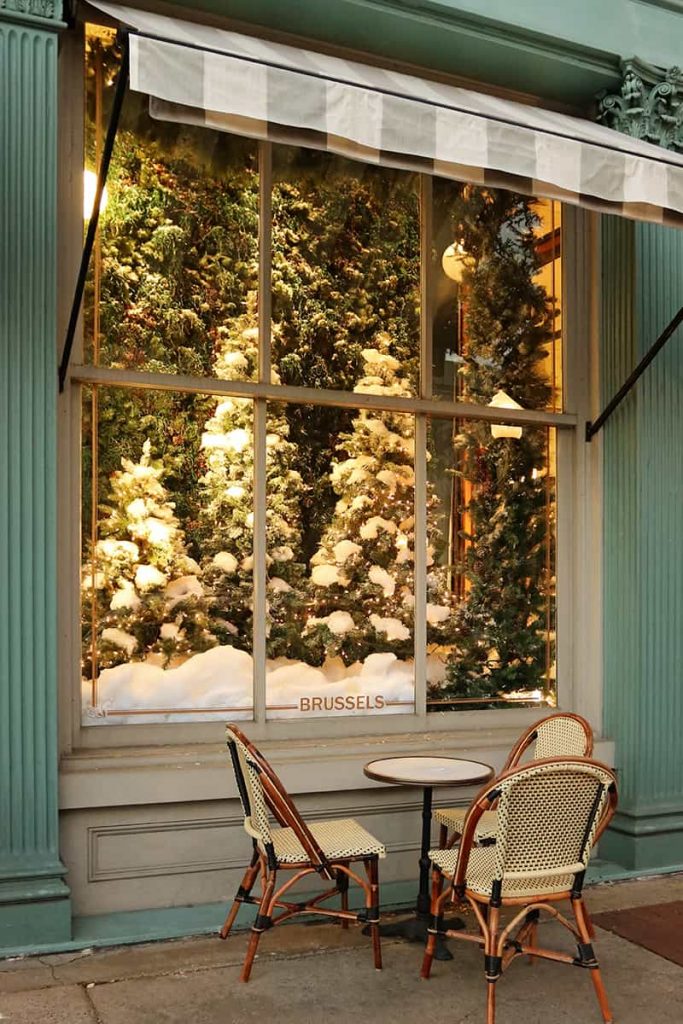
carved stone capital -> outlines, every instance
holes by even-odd
[[[52,20],[59,20],[62,15],[62,0],[0,0],[0,13],[4,13],[35,17]]]
[[[635,57],[621,62],[623,78],[620,93],[611,94],[604,91],[598,95],[598,120],[613,129],[674,151],[683,152],[683,71],[677,66],[664,69],[650,65]]]

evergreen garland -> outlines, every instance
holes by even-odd
[[[441,696],[484,697],[545,687],[546,603],[551,580],[546,575],[546,506],[547,430],[525,427],[520,438],[493,438],[489,424],[470,420],[462,423],[455,444],[459,457],[458,474],[472,485],[471,499],[461,510],[465,555],[457,569],[465,578],[467,588],[454,621],[454,648],[447,669],[447,684]],[[467,254],[462,285],[464,307],[463,388],[466,399],[484,405],[500,390],[526,409],[546,408],[551,394],[542,366],[552,329],[552,316],[546,292],[534,279],[540,266],[536,245],[533,200],[517,194],[465,186],[453,211],[454,236]]]

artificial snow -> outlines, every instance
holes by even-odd
[[[397,532],[396,524],[392,521],[387,520],[379,516],[373,516],[364,523],[360,528],[360,534],[363,539],[377,539],[379,528],[389,533],[393,534]]]
[[[137,641],[135,637],[121,629],[114,627],[108,627],[102,630],[101,639],[125,651],[130,658],[137,646]]]
[[[293,589],[286,581],[279,577],[273,577],[269,580],[267,585],[269,589],[276,593],[282,593],[291,591]]]
[[[395,591],[396,586],[396,582],[393,576],[384,569],[378,565],[374,565],[370,568],[369,575],[370,581],[382,588],[384,597],[392,597]]]
[[[346,580],[335,565],[325,564],[320,564],[313,567],[311,574],[311,579],[312,583],[318,586],[330,586],[334,584],[346,584]]]
[[[443,606],[428,603],[426,607],[426,618],[428,623],[434,625],[443,622],[450,616],[451,612],[450,608]]]
[[[339,564],[345,563],[351,556],[361,553],[362,549],[361,546],[347,539],[345,539],[334,545],[332,549],[334,554],[335,561]]]
[[[192,575],[188,575],[176,579],[170,582],[165,589],[165,596],[167,600],[167,605],[170,610],[184,600],[192,596],[203,597],[204,593],[203,587],[196,576]]]
[[[351,631],[355,628],[355,623],[350,613],[343,611],[335,611],[324,617],[312,617],[308,619],[306,626],[306,631],[319,624],[327,626],[332,633],[336,635],[343,635]]]
[[[216,554],[211,563],[226,574],[230,575],[236,572],[238,567],[238,562],[234,555],[226,551],[221,551]]]
[[[283,562],[292,560],[294,557],[294,551],[290,546],[284,545],[272,549],[271,554],[273,561]]]
[[[118,610],[124,608],[134,610],[141,606],[141,601],[131,581],[124,581],[118,590],[113,595],[110,604],[110,610]]]
[[[391,617],[382,618],[376,614],[371,614],[369,620],[376,632],[385,634],[388,640],[407,640],[410,636],[410,631],[399,619]]]
[[[377,480],[387,486],[392,491],[395,489],[398,482],[398,476],[394,471],[386,469],[381,471],[377,475]]]
[[[146,590],[163,586],[167,581],[165,576],[154,566],[147,564],[142,564],[137,567],[135,578],[135,584],[138,590]]]
[[[97,706],[91,706],[91,682],[83,680],[83,707],[86,724],[129,724],[188,721],[211,721],[248,720],[252,718],[253,663],[250,654],[226,644],[195,655],[176,667],[165,669],[149,662],[134,662],[101,671],[97,684]],[[352,715],[411,713],[414,708],[414,672],[412,660],[402,661],[390,652],[369,655],[365,660],[347,667],[337,658],[330,659],[320,668],[283,658],[267,662],[267,714],[269,718],[298,718]]]

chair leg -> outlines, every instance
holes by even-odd
[[[439,831],[439,849],[445,849],[447,845],[448,837],[448,830],[446,825],[442,824],[441,823]]]
[[[373,945],[374,965],[377,970],[382,970],[381,945],[379,927],[380,907],[378,856],[369,859],[366,863],[366,869],[370,884],[370,892],[368,914]]]
[[[439,913],[439,899],[441,895],[443,884],[443,877],[440,870],[434,866],[432,870],[431,912],[432,920],[435,921]],[[424,980],[428,980],[431,973],[431,969],[436,947],[437,937],[436,933],[428,933],[421,971],[421,976]]]
[[[254,926],[253,924],[240,980],[244,982],[248,982],[261,935],[270,925],[276,876],[276,871],[268,873]]]
[[[219,933],[220,939],[227,939],[238,913],[240,905],[244,898],[249,896],[258,875],[259,869],[259,858],[258,851],[254,850],[251,862],[245,873],[230,910],[222,927]]]
[[[590,920],[584,906],[582,897],[572,900],[572,907],[580,936],[584,949],[580,950],[582,956],[590,957],[590,969],[591,978],[604,1022],[610,1024],[613,1020],[597,959],[594,954],[591,942],[591,935]]]
[[[496,986],[496,982],[492,981],[487,981],[487,1024],[495,1024],[495,1006]]]
[[[487,986],[487,1024],[495,1024],[496,985],[501,972],[501,965],[500,960],[497,956],[498,930],[500,913],[497,906],[489,905],[488,920],[488,931],[484,948],[485,956],[485,971]]]
[[[349,877],[343,871],[338,871],[336,881],[338,889],[340,893],[342,911],[348,911],[349,901],[348,895],[349,887]],[[348,930],[349,924],[348,919],[342,919],[341,923],[343,930]]]

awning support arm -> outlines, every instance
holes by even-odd
[[[586,421],[585,439],[588,444],[594,437],[630,391],[646,369],[683,321],[683,306],[678,312],[653,344],[646,354],[629,376],[622,386],[595,421]]]
[[[101,200],[109,169],[123,102],[128,83],[129,67],[129,52],[128,33],[122,37],[123,52],[114,95],[113,103],[103,148],[101,161],[98,173],[92,212],[89,221],[71,308],[59,370],[59,392],[63,392],[84,292],[87,275],[98,227]]]

